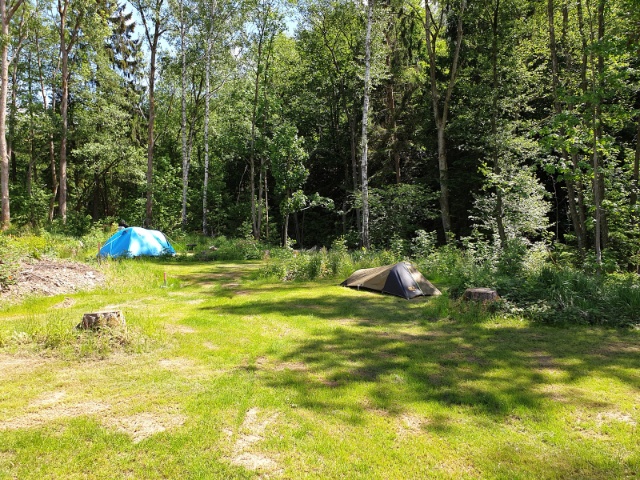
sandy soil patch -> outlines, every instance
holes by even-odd
[[[425,419],[416,415],[405,413],[400,415],[398,419],[397,429],[397,433],[400,438],[406,437],[410,435],[419,435],[422,431],[422,426],[427,423]]]
[[[31,407],[47,407],[59,403],[66,395],[66,391],[56,391],[52,392],[47,392],[43,394],[32,402],[30,404]]]
[[[303,372],[308,371],[307,365],[302,362],[285,362],[274,365],[274,371],[283,371],[287,370],[292,371],[298,371]]]
[[[180,427],[186,422],[186,417],[180,414],[164,413],[155,413],[146,412],[124,417],[117,417],[105,419],[102,422],[107,426],[113,428],[132,437],[133,443],[138,443],[145,439],[162,432]]]
[[[72,298],[66,297],[63,301],[53,306],[53,308],[60,309],[64,308],[68,308],[74,305],[75,305],[76,301]]]
[[[18,357],[7,355],[0,355],[0,380],[4,380],[31,372],[40,366],[46,363],[46,359],[35,357]]]
[[[596,425],[601,426],[604,424],[610,423],[613,421],[625,423],[635,427],[637,423],[634,418],[630,415],[622,412],[616,411],[607,411],[598,413],[596,417]]]
[[[174,371],[188,371],[192,370],[195,366],[194,362],[188,359],[180,358],[174,359],[164,359],[159,361],[159,366],[166,369]]]
[[[264,439],[265,429],[277,419],[278,413],[267,414],[263,414],[259,409],[254,407],[246,412],[245,419],[238,432],[238,435],[232,448],[232,452],[230,462],[235,465],[240,466],[252,471],[258,471],[272,473],[276,471],[278,466],[274,460],[263,454],[254,450],[255,444]]]
[[[86,264],[66,261],[41,260],[22,264],[16,277],[16,283],[4,290],[0,291],[0,297],[17,298],[33,294],[49,296],[91,289],[105,282],[105,276],[100,272]]]
[[[206,365],[187,358],[175,358],[173,359],[164,359],[159,361],[158,364],[161,368],[165,369],[174,373],[182,375],[191,379],[197,379],[201,380],[216,375],[229,372],[225,369],[214,369]]]
[[[91,415],[102,412],[109,409],[110,405],[100,402],[93,401],[73,404],[59,404],[44,408],[37,407],[38,411],[29,412],[9,420],[0,423],[0,430],[13,430],[33,428],[37,428],[57,420],[61,419],[77,417],[85,415]]]
[[[236,290],[238,291],[233,291],[234,295],[237,296],[247,296],[251,294],[253,292],[246,290]]]
[[[191,327],[180,325],[167,324],[166,326],[165,324],[165,329],[168,333],[173,334],[189,334],[196,333],[195,329]]]
[[[304,372],[308,371],[307,365],[302,362],[272,362],[268,357],[263,356],[256,358],[255,363],[258,368],[262,370],[275,371],[279,372],[286,371],[297,371]]]
[[[219,350],[220,348],[220,346],[212,343],[213,342],[203,342],[203,344],[202,345],[209,350]]]

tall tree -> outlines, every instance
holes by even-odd
[[[153,176],[154,148],[156,139],[154,130],[155,122],[155,87],[158,51],[161,37],[167,30],[168,26],[169,14],[166,9],[165,0],[133,0],[132,4],[141,16],[144,34],[150,54],[148,80],[148,110],[147,119],[148,123],[147,146],[146,201],[144,226],[149,227],[153,225]]]
[[[63,223],[66,223],[67,215],[67,198],[68,194],[67,167],[68,118],[69,96],[69,86],[70,76],[69,61],[71,53],[78,41],[81,30],[87,18],[91,19],[96,6],[83,0],[58,0],[57,5],[59,20],[59,32],[61,67],[61,100],[60,104],[61,126],[61,134],[59,160],[59,213]]]
[[[371,31],[373,20],[373,16],[374,0],[367,0],[367,23],[365,41],[365,63],[364,86],[362,124],[361,151],[361,183],[362,205],[362,222],[361,241],[363,247],[370,248],[369,223],[369,204],[368,181],[368,130],[369,100],[371,85]]]
[[[439,181],[440,185],[440,201],[442,224],[446,239],[452,228],[449,197],[449,177],[445,134],[448,120],[452,94],[457,78],[460,54],[463,38],[463,19],[466,6],[466,0],[456,2],[452,0],[441,4],[427,0],[425,0],[425,29],[427,53],[428,57],[431,98],[434,118],[437,130]],[[448,23],[453,18],[456,26],[454,38],[448,40],[453,43],[453,52],[450,65],[448,65],[448,79],[443,99],[441,99],[441,89],[438,84],[438,76],[445,76],[444,72],[440,71],[438,63],[438,44],[440,39],[446,36]]]
[[[264,88],[265,79],[268,73],[269,60],[272,54],[273,41],[277,33],[282,30],[281,17],[277,0],[258,0],[254,10],[254,27],[253,40],[255,51],[253,83],[253,98],[251,118],[250,161],[250,184],[252,231],[255,239],[260,239],[262,214],[261,216],[260,198],[256,198],[256,147],[260,96],[261,88]],[[259,178],[262,178],[263,169],[261,165]],[[258,188],[262,191],[262,182],[259,182]]]
[[[0,44],[0,153],[0,229],[4,230],[8,228],[10,224],[9,172],[9,163],[6,132],[6,121],[8,86],[8,73],[10,61],[15,60],[15,56],[10,60],[8,56],[9,46],[9,30],[11,21],[17,11],[25,1],[23,0],[15,0],[11,3],[6,0],[0,0],[0,10],[2,34],[2,40]]]

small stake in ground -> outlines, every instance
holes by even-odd
[[[163,286],[161,287],[166,288],[167,288],[167,276],[166,272],[163,272],[164,280]]]

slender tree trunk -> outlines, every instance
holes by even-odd
[[[600,96],[603,83],[604,59],[602,53],[598,51],[597,56],[597,63],[592,61],[593,68],[592,73],[592,95],[594,99],[592,123],[593,141],[593,191],[595,210],[595,246],[596,260],[598,267],[598,273],[600,273],[602,265],[603,231],[603,223],[601,179],[601,162],[599,148],[602,135],[601,102]],[[597,8],[597,20],[598,24],[597,41],[602,42],[604,35],[604,0],[599,0]],[[593,37],[593,30],[592,33],[592,42],[595,43]]]
[[[601,170],[596,176],[600,203],[601,243],[603,250],[608,247],[609,234],[607,213],[602,207],[602,203],[605,198],[605,181],[603,172]],[[604,43],[605,29],[605,4],[606,0],[599,0],[597,8],[598,32],[598,44]],[[598,89],[603,97],[604,95],[605,84],[604,75],[604,57],[603,48],[600,48],[597,55]],[[602,107],[603,101],[601,96],[596,96],[598,112],[597,111],[598,140],[602,139],[603,135],[603,126]],[[600,171],[604,166],[604,158],[600,158]]]
[[[67,215],[67,146],[68,124],[68,95],[69,91],[68,62],[68,52],[64,45],[64,34],[61,29],[61,47],[62,51],[61,74],[62,78],[61,115],[62,128],[61,133],[59,160],[59,212],[63,222],[66,223]]]
[[[444,25],[437,26],[436,35],[432,39],[432,13],[429,4],[429,0],[425,0],[425,26],[426,44],[429,61],[431,94],[434,117],[437,129],[438,149],[438,160],[440,187],[440,199],[442,223],[446,242],[451,231],[451,222],[449,198],[449,177],[446,150],[445,134],[451,97],[457,76],[460,50],[463,38],[462,20],[466,4],[466,0],[461,1],[457,20],[456,43],[449,76],[449,80],[442,106],[442,111],[440,111],[440,95],[437,84],[436,45],[437,33]]]
[[[636,119],[637,123],[636,146],[633,167],[633,177],[632,175],[633,186],[632,191],[630,197],[630,203],[632,207],[635,207],[637,203],[639,182],[640,178],[640,113]],[[632,208],[634,218],[637,223],[638,216],[635,212],[635,208]]]
[[[288,242],[288,230],[289,218],[289,214],[286,214],[285,216],[283,228],[283,247],[286,247]]]
[[[2,38],[6,40],[1,43],[0,77],[1,82],[0,89],[0,198],[1,196],[0,205],[1,209],[0,220],[0,230],[6,230],[10,225],[10,209],[9,186],[9,161],[7,148],[6,129],[7,96],[8,94],[8,70],[9,66],[8,53],[9,25],[10,17],[8,18],[5,0],[0,0],[0,12],[2,16]]]
[[[491,122],[492,138],[493,171],[496,179],[501,177],[501,167],[499,157],[499,150],[497,134],[497,129],[499,82],[497,70],[498,58],[498,28],[499,18],[500,0],[496,0],[493,14],[492,29],[492,79],[493,87],[492,110]],[[504,226],[503,215],[503,191],[502,187],[499,183],[496,187],[496,208],[495,215],[499,238],[502,246],[504,246],[507,239]]]
[[[353,189],[354,194],[359,188],[358,171],[357,150],[357,128],[355,115],[349,115],[350,139],[350,149],[351,165]],[[356,222],[356,228],[358,232],[362,232],[361,225],[361,209],[355,208]]]
[[[145,227],[151,227],[153,224],[153,162],[155,138],[154,135],[155,111],[155,98],[154,94],[156,67],[157,35],[154,35],[154,40],[151,51],[151,55],[149,77],[149,104],[148,127],[148,133],[147,137],[148,141],[147,156],[146,187],[147,185],[145,216]]]
[[[362,221],[361,242],[363,247],[370,248],[369,227],[369,210],[368,187],[368,117],[369,105],[371,66],[371,30],[373,18],[373,0],[368,0],[367,11],[367,22],[365,42],[365,65],[364,88],[364,95],[362,121],[361,160],[362,211]]]
[[[186,132],[186,72],[185,29],[184,8],[183,1],[180,2],[180,31],[181,53],[181,135],[182,157],[182,181],[183,185],[182,194],[181,224],[185,229],[187,221],[187,203],[188,173],[189,169],[188,164],[188,158]]]
[[[17,168],[17,160],[15,152],[13,148],[13,143],[15,136],[15,129],[17,106],[17,85],[18,65],[18,61],[13,61],[12,79],[11,100],[11,105],[9,111],[9,119],[7,144],[8,156],[10,160],[11,168],[10,178],[11,182],[15,183],[18,181]],[[14,59],[18,58],[20,53],[21,47],[14,52]]]
[[[155,80],[158,45],[162,34],[166,31],[164,25],[166,18],[162,11],[165,0],[154,0],[152,5],[144,5],[138,0],[132,2],[132,3],[142,18],[142,23],[150,54],[149,75],[148,80],[149,110],[148,117],[147,150],[146,195],[145,215],[144,226],[150,228],[153,224],[153,162],[155,143]],[[147,19],[146,15],[150,10],[153,18]],[[151,23],[153,26],[153,31],[149,29]]]
[[[391,75],[386,85],[387,128],[389,132],[389,144],[391,147],[391,156],[393,160],[393,167],[395,172],[396,184],[401,184],[400,152],[398,148],[396,112],[395,106],[394,83],[395,77]],[[392,58],[396,43],[391,37],[391,25],[390,25],[386,32],[386,40],[388,51],[386,59],[387,70],[391,73],[393,66],[393,62]]]
[[[257,110],[259,95],[259,88],[262,53],[262,42],[263,38],[261,35],[258,45],[258,62],[256,67],[256,71],[254,83],[254,94],[252,110],[251,140],[250,143],[250,184],[252,228],[254,239],[259,240],[260,233],[258,229],[256,198],[255,185],[255,171],[256,169],[255,162],[256,124],[257,118]]]
[[[211,38],[208,38],[207,49],[206,53],[205,80],[206,84],[205,89],[205,106],[204,129],[204,170],[203,193],[203,212],[202,229],[203,235],[208,235],[208,219],[207,221],[208,211],[207,199],[209,176],[209,128],[210,106],[210,81],[211,59]]]
[[[265,212],[265,231],[266,241],[269,242],[269,212],[268,189],[268,179],[267,175],[265,175],[264,182],[264,190]]]
[[[69,56],[77,38],[84,12],[78,11],[75,23],[71,30],[68,41],[66,36],[67,24],[67,17],[69,5],[69,0],[58,0],[58,12],[60,16],[59,35],[60,43],[61,65],[61,87],[62,91],[61,100],[61,133],[59,161],[59,213],[63,223],[66,223],[67,217],[67,196],[68,192],[67,185],[67,157],[68,123],[69,81]]]
[[[30,154],[27,169],[26,187],[29,200],[32,196],[32,188],[35,172],[35,147],[34,143],[35,131],[33,100],[34,97],[33,92],[32,69],[32,55],[29,51],[28,57],[27,74],[28,72],[29,114],[29,150]],[[30,219],[33,221],[36,219],[32,218]]]
[[[0,26],[2,37],[0,44],[0,154],[0,230],[5,230],[9,228],[10,224],[9,168],[9,155],[7,141],[7,126],[6,122],[8,86],[8,78],[9,60],[8,53],[10,36],[9,35],[9,30],[11,19],[23,2],[23,0],[16,0],[12,5],[7,3],[7,0],[0,0]]]
[[[53,122],[56,105],[56,97],[52,94],[52,100],[51,109],[49,113],[48,98],[46,92],[44,76],[40,52],[38,31],[36,29],[35,36],[36,52],[39,78],[43,109],[44,114],[50,113],[52,124],[48,134],[49,163],[51,174],[51,195],[49,201],[48,220],[50,224],[53,220],[55,212],[55,201],[57,196],[58,186],[58,181],[55,160],[55,148],[53,130]],[[55,79],[56,73],[59,67],[59,61],[52,76],[52,84],[55,84]],[[52,85],[52,91],[56,90]]]
[[[554,113],[558,115],[562,113],[562,106],[560,102],[558,91],[559,87],[559,79],[557,53],[557,44],[555,34],[555,11],[554,0],[548,0],[547,7],[549,31],[549,43],[552,71],[552,89],[554,109]],[[565,181],[567,188],[569,210],[570,216],[580,251],[582,251],[585,247],[584,223],[581,223],[576,204],[576,190],[573,176],[577,173],[575,167],[574,170],[570,175],[565,175]],[[569,155],[565,147],[561,147],[561,154],[565,165],[569,165]],[[561,128],[561,136],[564,138],[565,133],[563,128]],[[566,29],[563,27],[563,44]]]

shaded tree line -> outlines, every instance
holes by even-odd
[[[134,0],[126,4],[105,0],[2,0],[2,88],[0,92],[0,186],[3,230],[15,225],[52,226],[74,232],[124,217],[131,224],[202,232],[209,235],[244,235],[274,243],[294,242],[299,246],[326,245],[341,235],[352,245],[388,247],[394,242],[408,242],[423,232],[435,232],[441,243],[475,235],[504,246],[508,241],[550,241],[600,265],[609,261],[625,266],[639,263],[638,181],[640,174],[640,10],[635,0],[449,0],[442,2],[407,0],[301,0],[295,4],[278,0]]]

